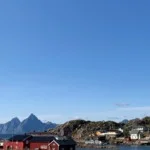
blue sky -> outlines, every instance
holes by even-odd
[[[143,1],[139,0],[127,1],[112,0],[97,0],[93,1],[89,0],[83,1],[79,0],[75,1],[66,0],[64,1],[32,0],[18,1],[14,0],[12,1],[0,1],[0,94],[0,122],[4,122],[16,116],[22,119],[33,113],[38,116],[41,120],[48,120],[58,123],[62,123],[68,120],[80,118],[94,120],[113,120],[118,121],[127,118],[142,117],[146,115],[150,115],[150,45],[150,8],[149,10],[150,2],[147,0]]]

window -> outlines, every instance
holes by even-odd
[[[29,144],[29,141],[27,139],[26,144]]]
[[[47,149],[47,145],[41,145],[40,149]]]

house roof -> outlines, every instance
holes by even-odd
[[[138,130],[132,130],[131,129],[130,134],[137,134],[141,132]]]
[[[50,136],[54,136],[48,132],[29,132],[30,135],[36,135],[43,136],[45,135]]]
[[[22,142],[26,140],[29,140],[31,142],[35,142],[35,143],[39,142],[48,143],[52,142],[53,140],[55,141],[60,145],[76,145],[76,143],[73,139],[65,137],[61,137],[47,136],[40,136],[42,135],[38,136],[29,135],[23,134],[25,135],[16,135],[10,138],[9,141],[18,142],[16,141],[21,142]]]
[[[137,126],[139,125],[135,126],[137,128],[144,128],[144,126]]]
[[[31,135],[27,135],[26,134],[22,135],[17,135],[13,136],[9,139],[7,140],[12,141],[19,141],[17,142],[23,141],[31,137]]]
[[[76,142],[72,139],[67,139],[63,140],[54,140],[60,145],[76,145]]]
[[[32,136],[32,140],[31,138],[30,142],[43,142],[48,143],[46,142],[51,142],[56,139],[52,136]]]

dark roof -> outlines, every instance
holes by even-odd
[[[53,140],[55,141],[60,145],[76,145],[76,143],[72,138],[60,137],[49,136],[47,135],[43,136],[39,135],[41,136],[34,135],[36,136],[31,135],[27,135],[25,134],[23,135],[16,135],[10,138],[9,141],[15,141],[13,142],[19,141],[17,142],[22,142],[26,140],[29,140],[31,142],[35,142],[35,143],[39,142],[48,143],[52,142]]]
[[[19,141],[17,142],[23,141],[31,137],[31,135],[27,135],[26,134],[22,135],[17,135],[13,136],[9,139],[7,140],[12,141]]]
[[[60,145],[76,145],[76,142],[72,139],[69,139],[65,140],[54,140]]]
[[[54,135],[47,132],[31,132],[28,134],[35,136],[54,136]]]
[[[132,130],[131,129],[130,134],[137,134],[141,132],[138,130]]]
[[[31,138],[30,142],[43,142],[48,143],[46,142],[51,142],[56,139],[52,136],[32,136],[32,140]]]

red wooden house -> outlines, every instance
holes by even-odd
[[[70,138],[61,137],[49,136],[44,136],[40,135],[36,136],[30,135],[16,135],[9,139],[8,141],[4,142],[4,150],[11,150],[9,149],[18,150],[75,150],[75,145],[76,145],[75,141]]]
[[[48,144],[54,140],[55,139],[54,136],[33,136],[31,140],[29,141],[30,145],[30,150],[47,150],[48,148]]]
[[[53,140],[49,145],[48,143],[48,150],[75,150],[75,148],[76,144],[74,140],[70,139],[55,139],[57,140]]]
[[[33,137],[30,135],[25,135],[27,134],[23,135],[16,135],[11,138],[7,141],[4,142],[4,144],[3,149],[6,150],[14,149],[17,150],[28,149],[29,147],[30,146],[28,141]]]
[[[37,136],[33,137],[30,141],[30,150],[75,150],[76,143],[75,142],[75,141],[69,138],[69,139],[63,137],[59,138],[57,138],[50,136],[52,137],[46,136]]]

